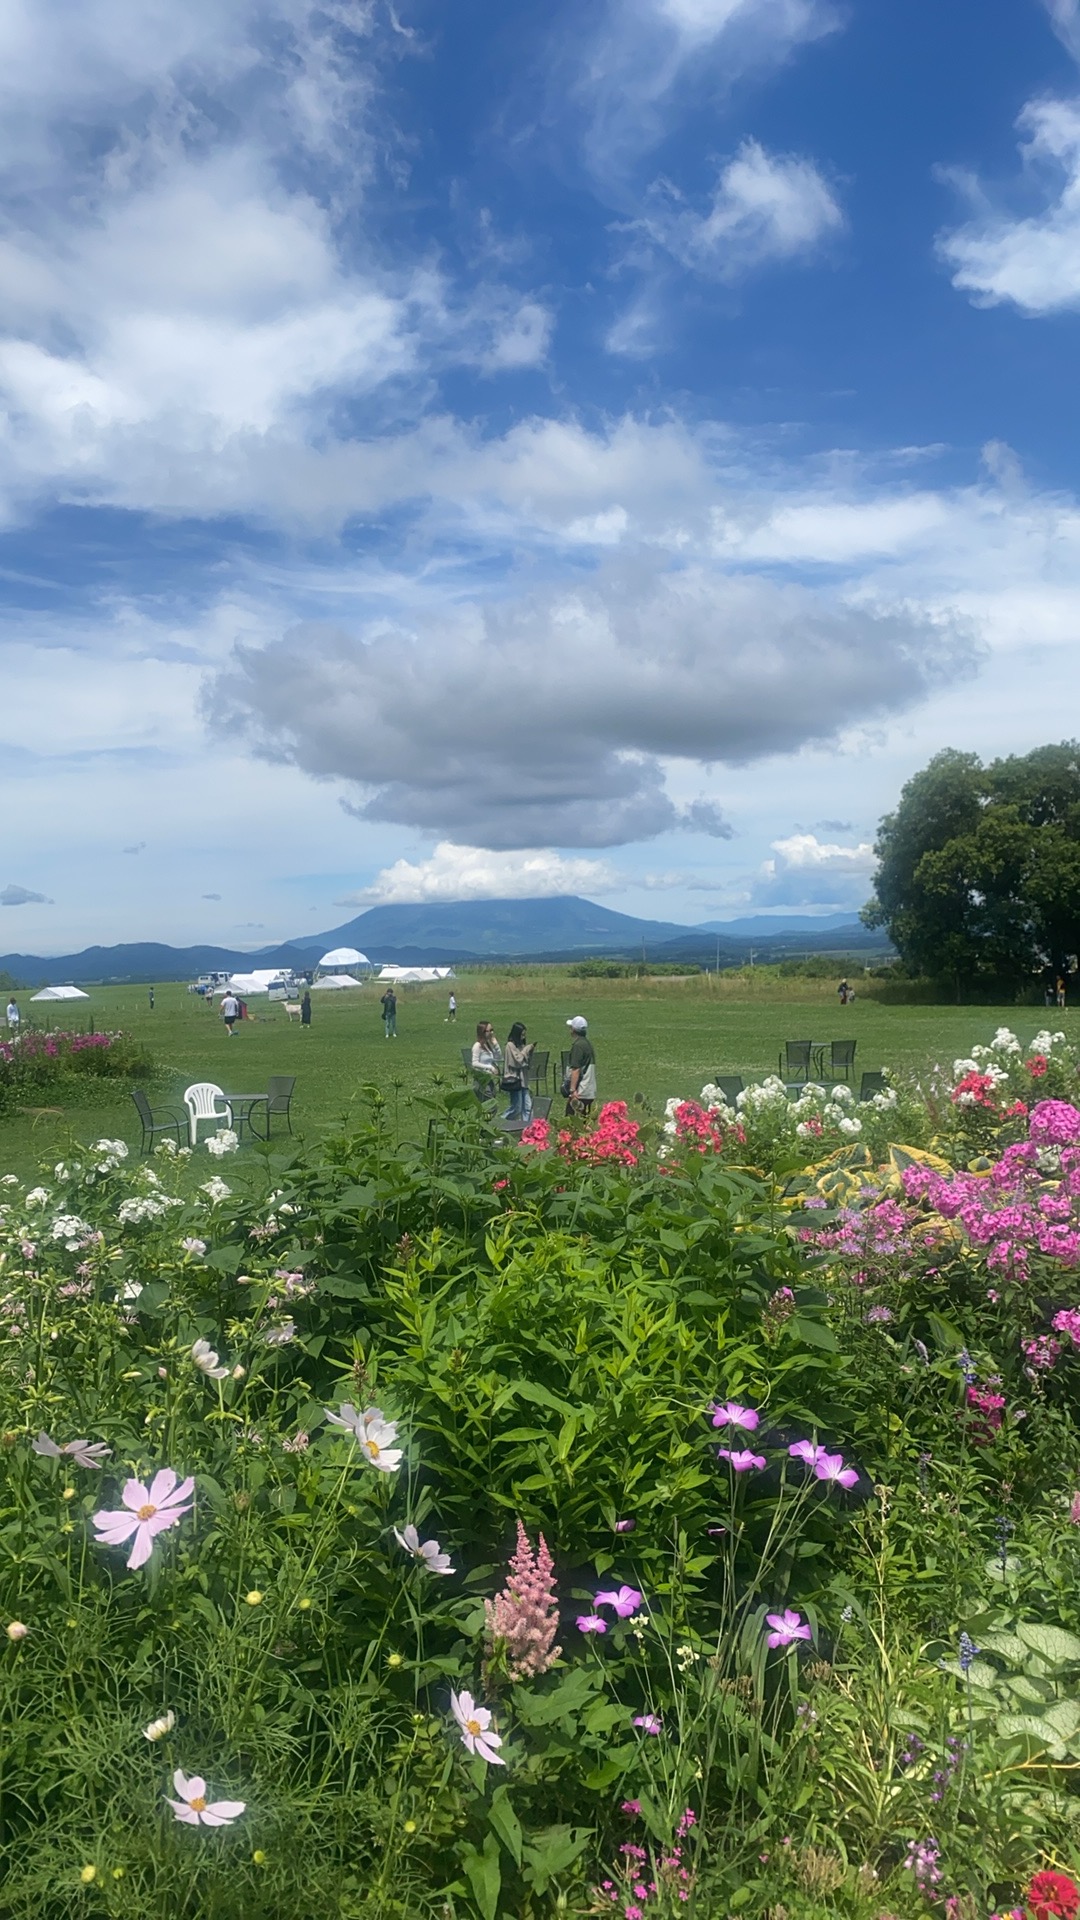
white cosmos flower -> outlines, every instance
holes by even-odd
[[[85,1439],[76,1439],[60,1446],[43,1430],[32,1443],[32,1450],[40,1456],[58,1459],[67,1456],[83,1467],[101,1470],[104,1458],[110,1455],[112,1450],[104,1443],[92,1443]]]
[[[490,1730],[492,1715],[490,1710],[476,1704],[469,1692],[458,1694],[451,1691],[452,1711],[460,1729],[462,1741],[468,1751],[477,1755],[489,1764],[506,1765],[496,1750],[502,1743],[502,1738]]]
[[[219,1354],[211,1348],[205,1337],[196,1340],[191,1349],[191,1357],[196,1367],[208,1377],[215,1380],[222,1380],[229,1376],[229,1368],[219,1364]]]
[[[394,1529],[395,1537],[399,1545],[429,1573],[447,1576],[455,1571],[451,1564],[449,1555],[441,1550],[439,1542],[433,1539],[420,1543],[417,1528],[410,1523],[402,1530]]]
[[[155,1742],[159,1741],[172,1731],[176,1723],[176,1717],[173,1711],[169,1710],[161,1717],[150,1722],[143,1730],[143,1737],[150,1742]]]
[[[396,1472],[401,1462],[402,1450],[394,1447],[397,1435],[396,1424],[387,1420],[380,1409],[372,1406],[360,1414],[351,1403],[343,1403],[338,1413],[330,1409],[324,1409],[328,1422],[351,1433],[366,1460],[379,1472]]]
[[[188,1824],[218,1827],[229,1825],[246,1810],[246,1803],[235,1801],[207,1802],[205,1781],[199,1776],[186,1777],[178,1768],[172,1777],[175,1789],[180,1798],[176,1800],[166,1797],[178,1821]]]

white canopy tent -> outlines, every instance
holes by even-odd
[[[407,967],[390,965],[381,967],[378,977],[379,981],[389,984],[430,984],[456,978],[452,967]]]
[[[82,1000],[87,1000],[90,996],[83,991],[71,985],[48,986],[30,997],[33,1002],[56,1002]]]
[[[318,963],[319,968],[336,972],[343,968],[358,966],[366,966],[371,964],[367,956],[355,948],[347,947],[340,947],[327,952]]]
[[[329,974],[315,980],[312,985],[311,991],[329,990],[334,991],[348,989],[359,989],[360,984],[353,976],[342,974]]]
[[[272,984],[283,980],[282,968],[254,970],[246,973],[238,972],[230,976],[226,990],[245,997],[267,993]]]

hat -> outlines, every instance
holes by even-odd
[[[587,1030],[587,1020],[581,1016],[573,1016],[565,1022],[567,1026],[577,1032],[583,1032]]]

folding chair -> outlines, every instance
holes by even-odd
[[[726,1103],[733,1108],[736,1106],[737,1098],[744,1090],[745,1083],[742,1076],[715,1075],[713,1083],[722,1095]]]
[[[809,1040],[796,1042],[786,1041],[779,1057],[779,1072],[785,1083],[809,1081],[811,1072],[813,1043]]]
[[[872,1070],[867,1070],[862,1072],[858,1099],[860,1103],[868,1102],[876,1095],[882,1093],[886,1090],[886,1077],[884,1071]]]

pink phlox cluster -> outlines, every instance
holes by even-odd
[[[550,1122],[545,1118],[536,1118],[521,1130],[520,1143],[542,1151],[548,1150],[552,1144],[553,1130]]]
[[[988,1444],[1001,1427],[1006,1403],[1005,1396],[972,1384],[966,1388],[965,1400],[969,1418],[969,1438],[976,1444]]]
[[[1048,1100],[1039,1103],[1032,1108],[1029,1118],[1029,1138],[1041,1144],[1054,1145],[1068,1145],[1080,1140],[1080,1110],[1066,1101]]]
[[[651,1863],[647,1849],[635,1843],[625,1842],[620,1847],[621,1863],[615,1870],[619,1879],[606,1878],[594,1892],[619,1910],[623,1920],[645,1920],[647,1909],[670,1912],[672,1903],[688,1904],[694,1891],[695,1874],[684,1862],[682,1843],[697,1822],[696,1814],[688,1807],[680,1818],[672,1848]],[[623,1811],[640,1812],[639,1802],[626,1802]]]
[[[568,1129],[560,1132],[558,1138],[558,1151],[564,1159],[582,1161],[591,1165],[613,1162],[631,1167],[636,1165],[640,1156],[640,1124],[629,1118],[629,1109],[624,1101],[608,1102],[600,1109],[595,1127],[589,1133],[575,1133]]]
[[[1080,1308],[1061,1309],[1054,1317],[1052,1321],[1052,1326],[1055,1332],[1062,1333],[1075,1345],[1080,1346]]]
[[[727,1124],[718,1110],[705,1108],[698,1101],[686,1100],[675,1109],[673,1116],[676,1140],[691,1150],[704,1154],[711,1152],[722,1152],[729,1143],[745,1144],[745,1130],[736,1119]]]
[[[952,1088],[950,1097],[954,1104],[980,1107],[993,1110],[997,1108],[996,1083],[992,1076],[969,1070]]]
[[[1025,1371],[1032,1377],[1039,1372],[1051,1370],[1055,1365],[1062,1351],[1062,1343],[1049,1335],[1035,1335],[1021,1343],[1026,1364]]]
[[[504,1588],[491,1600],[485,1601],[486,1633],[490,1652],[501,1644],[505,1649],[508,1674],[515,1680],[538,1676],[550,1670],[562,1652],[554,1642],[558,1627],[558,1602],[554,1577],[554,1564],[542,1533],[535,1552],[520,1518],[517,1523],[517,1545]]]

